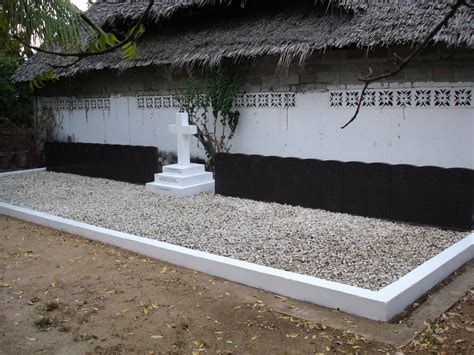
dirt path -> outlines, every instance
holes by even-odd
[[[0,215],[0,354],[43,352],[47,353],[122,352],[168,352],[193,354],[199,352],[220,353],[304,353],[338,351],[369,351],[392,352],[400,350],[322,325],[299,320],[277,312],[261,301],[268,293],[154,260],[70,235],[9,218]],[[474,312],[474,300],[472,292],[427,331],[402,351],[423,351],[427,350],[468,353],[473,350]],[[291,301],[277,298],[292,308]]]

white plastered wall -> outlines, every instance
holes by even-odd
[[[339,129],[353,115],[354,107],[330,107],[330,90],[296,93],[296,107],[278,108],[267,107],[257,108],[244,107],[239,109],[241,115],[237,131],[233,140],[231,152],[344,161],[381,162],[396,164],[428,165],[446,167],[474,168],[474,109],[472,96],[469,107],[415,107],[363,108],[356,120],[344,130]],[[59,139],[65,141],[113,144],[146,145],[156,146],[162,151],[176,151],[176,138],[168,133],[168,125],[174,123],[176,108],[138,108],[137,97],[129,94],[127,96],[115,95],[110,96],[110,109],[59,109],[54,111],[59,123]],[[407,83],[393,88],[393,83],[387,91],[405,87],[443,89],[468,88],[473,95],[474,82],[456,83]],[[191,153],[204,157],[203,151],[198,148],[196,139]],[[54,101],[79,98],[58,98]]]

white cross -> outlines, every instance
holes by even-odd
[[[180,112],[176,114],[176,124],[169,125],[169,132],[177,135],[177,145],[178,165],[182,166],[186,166],[190,165],[190,136],[191,136],[197,133],[197,127],[194,125],[189,125],[188,114]]]

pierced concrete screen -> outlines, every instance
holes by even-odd
[[[362,107],[367,108],[463,108],[471,108],[474,104],[472,88],[412,88],[390,89],[386,89],[370,89],[365,92],[362,102]],[[344,108],[353,108],[358,105],[361,92],[360,90],[335,90],[329,92],[329,106],[331,109]]]

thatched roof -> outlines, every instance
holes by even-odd
[[[423,40],[426,35],[448,10],[446,2],[433,6],[433,2],[423,5],[416,0],[400,0],[395,4],[364,6],[365,0],[346,1],[345,6],[329,7],[325,4],[295,0],[291,2],[280,0],[280,3],[293,3],[293,6],[279,6],[271,10],[256,6],[257,0],[160,0],[154,5],[147,31],[138,43],[139,55],[132,60],[124,61],[119,51],[107,55],[89,58],[72,67],[58,72],[59,76],[71,76],[96,70],[113,69],[123,70],[134,67],[165,64],[180,66],[196,64],[217,65],[224,59],[236,60],[265,55],[278,55],[282,64],[288,65],[293,58],[300,63],[314,51],[323,51],[334,48],[389,46],[418,43]],[[101,25],[132,23],[140,16],[148,2],[140,1],[126,4],[111,4],[99,2],[92,6],[88,13]],[[435,39],[435,43],[474,48],[474,10],[464,8]],[[47,69],[53,58],[38,54],[26,62],[12,77],[17,82],[32,80],[41,70]]]

